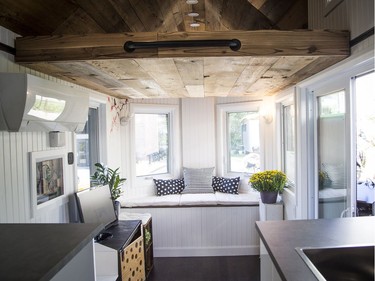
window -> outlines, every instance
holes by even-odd
[[[78,191],[90,188],[90,176],[95,170],[94,164],[99,162],[99,138],[98,125],[99,121],[98,114],[98,108],[89,108],[88,119],[84,129],[81,133],[76,134],[76,161],[77,169],[78,187]]]
[[[282,114],[282,168],[285,174],[287,175],[289,188],[293,191],[295,191],[295,179],[296,170],[295,147],[295,129],[294,124],[295,120],[294,113],[294,104],[289,104],[287,105],[283,104],[281,108]]]
[[[135,132],[136,166],[136,176],[143,176],[159,174],[164,174],[169,172],[169,119],[169,114],[150,114],[136,113],[134,117],[135,119]]]
[[[260,170],[260,146],[259,123],[259,118],[258,105],[254,103],[242,103],[238,104],[224,104],[218,105],[217,116],[217,134],[218,156],[217,171],[219,175],[227,176],[234,175],[241,173],[254,173]]]
[[[228,156],[228,165],[227,170],[228,172],[241,173],[246,172],[253,173],[259,171],[260,167],[259,140],[259,125],[258,112],[243,111],[239,112],[227,112],[227,128],[228,150],[227,148]]]
[[[374,210],[375,192],[375,115],[373,107],[374,106],[375,98],[373,91],[375,84],[375,72],[371,72],[354,78],[354,83],[356,102],[356,168],[356,185],[357,215],[362,216],[366,216],[374,214]]]
[[[178,105],[161,105],[139,104],[131,103],[131,114],[133,117],[130,123],[129,139],[131,149],[129,157],[130,172],[135,186],[141,185],[144,186],[145,184],[144,180],[150,180],[154,177],[161,178],[166,177],[175,177],[179,176],[180,168],[180,157],[178,109]]]

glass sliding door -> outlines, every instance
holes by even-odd
[[[318,188],[317,197],[317,214],[318,218],[336,218],[341,216],[345,216],[350,204],[348,193],[351,189],[347,184],[347,170],[348,160],[346,154],[347,149],[346,136],[345,90],[341,90],[316,96],[317,113],[316,136],[317,154],[316,152],[317,162],[317,171],[316,180]]]
[[[356,101],[356,149],[357,153],[356,164],[357,169],[356,173],[357,185],[356,198],[357,202],[357,215],[362,216],[374,215],[375,187],[375,112],[374,108],[375,102],[375,97],[374,93],[375,85],[375,72],[371,72],[366,74],[359,76],[354,79],[354,85]]]

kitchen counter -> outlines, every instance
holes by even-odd
[[[256,222],[256,227],[262,240],[282,280],[293,281],[316,281],[317,279],[299,255],[295,249],[297,247],[328,247],[335,246],[375,244],[375,217],[358,217],[354,218],[331,219],[323,220],[304,220],[282,221],[268,221]]]
[[[86,246],[91,242],[94,236],[98,234],[102,227],[96,224],[0,224],[0,280],[26,280],[30,281],[37,280],[50,280]]]

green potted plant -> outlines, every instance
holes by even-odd
[[[261,199],[263,203],[271,204],[276,202],[278,193],[284,189],[287,179],[286,175],[282,171],[276,170],[268,170],[260,172],[254,174],[250,177],[249,182],[252,188],[260,192]]]
[[[116,213],[117,216],[119,214],[118,213],[120,205],[118,201],[116,201],[121,195],[123,191],[122,191],[121,187],[126,180],[126,178],[121,178],[119,172],[119,168],[115,169],[112,169],[107,167],[100,163],[95,163],[96,170],[94,173],[91,177],[91,181],[94,186],[97,185],[109,185],[112,200],[113,200]]]

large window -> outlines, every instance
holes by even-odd
[[[180,150],[179,139],[180,135],[179,130],[178,105],[136,104],[131,104],[131,114],[133,117],[130,122],[129,141],[130,141],[129,162],[131,176],[134,186],[144,186],[148,184],[145,181],[152,184],[152,178],[167,178],[179,176],[180,170]]]
[[[169,172],[169,114],[150,114],[136,113],[134,117],[135,119],[135,139],[136,161],[136,176],[145,176],[159,174],[164,174]]]
[[[217,174],[224,176],[237,176],[244,173],[251,174],[260,170],[261,163],[260,150],[259,106],[259,103],[240,103],[236,104],[220,104],[217,108],[217,157]]]

